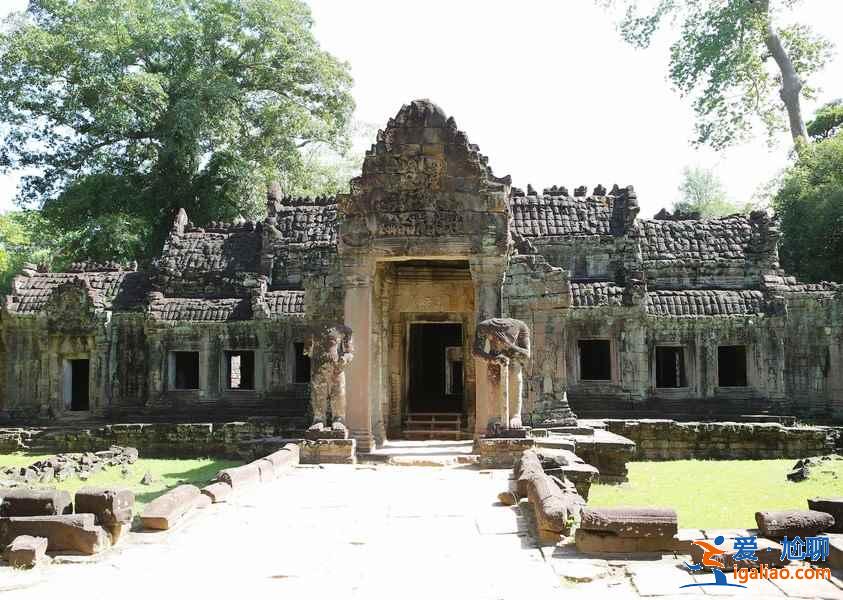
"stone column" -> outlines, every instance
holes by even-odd
[[[470,261],[470,269],[474,285],[476,318],[475,324],[489,318],[501,316],[501,293],[505,268],[505,257],[492,259],[477,258]],[[491,393],[487,361],[475,357],[475,395],[476,403],[474,435],[475,441],[486,432],[490,419],[496,416],[499,407],[490,405],[489,397]]]
[[[372,404],[379,401],[377,394],[377,386],[373,385],[372,372],[372,329],[374,261],[357,261],[343,265],[345,289],[344,314],[345,324],[353,330],[355,349],[355,358],[346,370],[347,425],[349,432],[357,441],[357,450],[364,453],[370,451],[374,445],[372,423]]]

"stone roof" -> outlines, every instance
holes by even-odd
[[[254,222],[232,225],[220,224],[212,228],[186,228],[183,233],[172,233],[164,247],[159,264],[160,269],[175,275],[186,273],[219,273],[258,272],[260,241],[260,233]]]
[[[751,240],[752,228],[748,215],[733,215],[724,218],[695,220],[640,220],[638,230],[643,260],[648,263],[669,264],[680,262],[698,263],[724,261],[745,261],[747,250]]]
[[[740,291],[712,290],[682,290],[680,291],[651,291],[647,293],[646,308],[647,314],[655,316],[683,317],[688,316],[732,316],[765,313],[765,303],[763,293],[759,291],[748,290]]]
[[[610,282],[598,282],[576,283],[571,282],[572,298],[573,307],[622,306],[624,288],[616,285]]]
[[[41,311],[50,299],[55,289],[62,285],[82,281],[90,288],[96,310],[130,310],[140,305],[148,288],[148,281],[145,273],[133,271],[104,271],[88,272],[76,270],[72,272],[47,273],[26,271],[15,278],[10,296],[9,310],[17,314],[35,314]]]
[[[268,213],[267,224],[273,227],[275,236],[289,244],[304,244],[321,247],[335,247],[337,240],[337,206],[335,197],[305,198],[286,197],[279,200],[271,199],[268,203]]]
[[[252,320],[253,316],[250,298],[221,298],[213,299],[156,297],[150,303],[150,314],[159,321],[210,322],[245,321]],[[304,313],[304,291],[279,291],[265,293],[265,299],[270,311],[270,318],[275,320]]]
[[[575,197],[544,194],[546,195],[514,196],[510,199],[510,209],[512,213],[513,224],[517,232],[526,237],[611,235],[613,208],[615,198],[611,196],[599,196]]]

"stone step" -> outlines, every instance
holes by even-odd
[[[469,434],[465,434],[460,430],[405,430],[403,432],[403,437],[408,440],[418,440],[437,439],[441,438],[458,440],[471,438]]]

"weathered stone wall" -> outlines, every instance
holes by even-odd
[[[605,419],[607,431],[629,438],[636,443],[635,459],[640,460],[727,459],[761,459],[796,458],[826,454],[835,451],[835,441],[840,434],[840,428],[818,427],[786,427],[776,423],[684,422],[660,419],[644,420],[625,420]]]
[[[12,428],[0,429],[0,453],[31,450],[46,453],[79,452],[106,450],[113,446],[127,446],[137,448],[141,457],[214,457],[238,459],[248,454],[247,443],[252,440],[272,437],[297,438],[302,430],[289,428],[288,422],[284,419],[263,418],[246,421],[214,423],[141,423],[106,425],[99,427],[60,428],[56,427],[34,428]]]

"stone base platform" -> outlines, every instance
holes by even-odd
[[[513,438],[491,437],[482,437],[475,443],[475,453],[479,455],[478,462],[481,467],[488,468],[512,468],[523,452],[534,447],[537,441],[532,438]]]
[[[633,441],[620,435],[598,428],[593,428],[580,424],[576,427],[558,428],[547,430],[547,436],[536,438],[536,448],[540,451],[544,449],[564,449],[572,451],[585,462],[597,468],[600,473],[599,480],[604,483],[619,483],[627,481],[627,464],[635,455],[636,446]]]
[[[328,439],[329,440],[341,440],[348,439],[348,429],[336,430],[326,427],[325,429],[319,430],[307,430],[304,434],[304,439],[315,441]]]
[[[356,451],[356,440],[352,439],[324,439],[308,440],[306,439],[301,442],[300,451],[300,462],[303,464],[354,464],[357,462]]]

